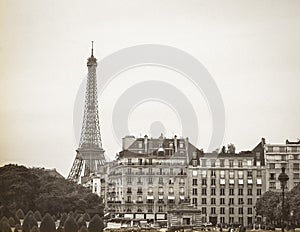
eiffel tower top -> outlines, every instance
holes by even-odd
[[[93,66],[93,65],[97,66],[97,59],[94,57],[93,52],[93,47],[94,41],[92,41],[91,58],[90,56],[88,59],[87,66],[90,67],[88,66]]]
[[[85,101],[84,116],[82,126],[80,141],[79,146],[79,150],[88,149],[99,150],[103,151],[101,138],[99,121],[98,108],[97,84],[97,78],[96,74],[97,60],[94,56],[93,51],[93,40],[92,45],[91,55],[88,59],[87,65],[88,69],[87,81],[85,97]]]

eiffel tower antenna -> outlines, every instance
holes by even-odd
[[[91,57],[88,58],[87,65],[88,69],[87,82],[85,97],[85,103],[84,114],[79,145],[78,149],[76,150],[77,154],[73,163],[72,167],[68,176],[68,179],[72,180],[82,184],[81,177],[86,177],[83,179],[87,179],[93,174],[98,174],[104,171],[105,157],[101,139],[98,109],[97,84],[97,78],[96,74],[97,64],[97,60],[93,54],[93,49],[94,41],[92,41]]]

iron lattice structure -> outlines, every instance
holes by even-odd
[[[68,177],[68,179],[72,180],[76,182],[81,183],[81,177],[85,177],[86,181],[92,174],[96,174],[103,171],[103,167],[105,163],[104,151],[102,145],[100,130],[98,110],[97,87],[97,77],[96,73],[97,65],[97,59],[93,55],[93,46],[91,55],[88,59],[87,65],[88,69],[87,84],[86,89],[84,114],[80,140],[79,147],[76,151],[77,153]]]

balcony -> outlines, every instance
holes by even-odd
[[[137,204],[143,204],[143,201],[136,201]]]
[[[158,192],[159,195],[164,195],[164,192]]]
[[[144,193],[141,191],[137,191],[137,195],[142,195]]]
[[[164,204],[164,201],[162,200],[158,200],[157,203],[160,204]]]
[[[125,201],[126,204],[132,204],[134,202],[132,201]]]
[[[127,191],[127,194],[132,194],[132,191]]]

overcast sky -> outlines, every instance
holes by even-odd
[[[75,150],[78,145],[74,135],[73,122],[74,103],[79,87],[87,72],[86,60],[90,54],[90,41],[95,40],[95,55],[99,60],[123,48],[141,44],[159,44],[172,46],[185,51],[200,61],[206,68],[214,79],[223,98],[226,114],[226,133],[223,144],[234,143],[239,151],[252,149],[264,136],[268,142],[283,143],[286,139],[295,140],[300,137],[300,13],[300,1],[272,0],[243,1],[239,0],[213,1],[145,1],[139,0],[125,1],[78,1],[28,0],[24,1],[2,0],[0,4],[0,105],[0,164],[13,163],[50,168],[57,168],[63,175],[67,175],[75,157]],[[145,67],[130,70],[121,74],[105,90],[99,98],[102,140],[106,155],[111,158],[121,149],[111,135],[111,107],[116,99],[137,80],[176,80],[178,84],[182,79],[178,73],[155,67]],[[148,125],[155,121],[165,122],[166,136],[180,133],[180,125],[176,123],[176,114],[164,104],[149,102],[139,106],[131,114],[128,123],[130,132],[137,136],[149,133]],[[186,83],[179,87],[195,106],[198,101],[199,107],[195,110],[199,117],[200,137],[195,146],[206,148],[209,142],[211,132],[209,111],[203,98]],[[160,114],[154,114],[147,111],[154,105]],[[174,122],[168,125],[168,120]]]

